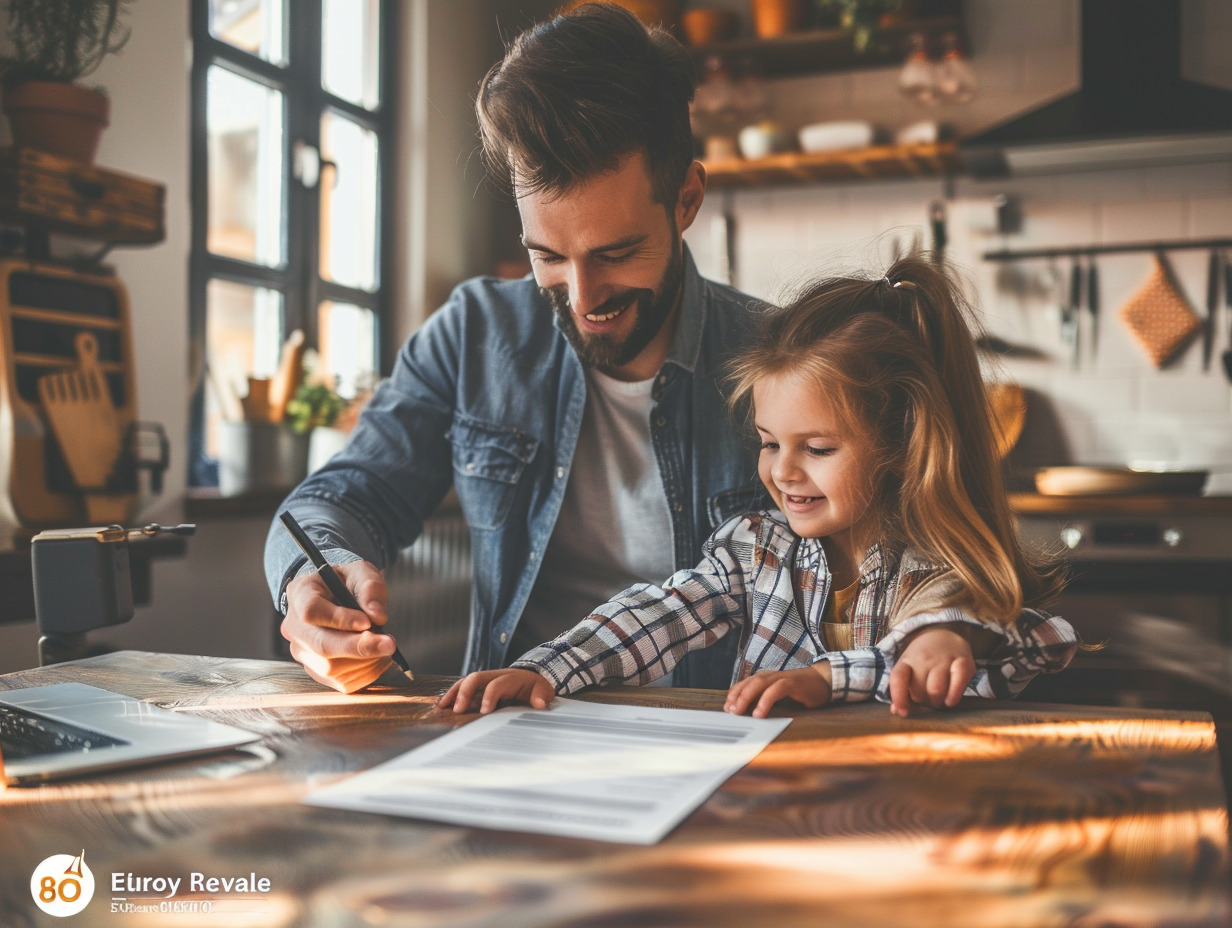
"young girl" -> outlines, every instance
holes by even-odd
[[[824,279],[784,309],[767,312],[755,347],[734,367],[732,408],[749,401],[761,448],[758,472],[777,508],[731,519],[710,536],[698,567],[677,572],[661,587],[635,584],[558,638],[534,649],[505,669],[473,673],[453,685],[438,704],[464,713],[475,701],[485,713],[508,701],[545,708],[554,695],[614,682],[648,683],[668,673],[684,654],[735,633],[740,654],[724,709],[764,718],[775,703],[789,698],[807,707],[875,698],[890,702],[892,712],[906,717],[914,705],[954,707],[963,695],[1016,696],[1036,674],[1065,668],[1078,646],[1070,624],[1035,610],[1060,591],[1060,573],[1031,562],[1017,542],[996,456],[993,426],[968,323],[969,309],[945,273],[918,255],[897,261],[882,279]]]

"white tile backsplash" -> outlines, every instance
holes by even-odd
[[[970,281],[985,330],[1036,352],[1038,357],[999,359],[998,374],[1028,386],[1037,421],[1050,423],[1046,429],[1028,429],[1023,438],[1039,445],[1022,451],[1031,464],[1061,463],[1112,464],[1148,459],[1178,466],[1232,467],[1232,388],[1225,379],[1219,355],[1228,345],[1228,312],[1221,309],[1211,370],[1203,371],[1199,338],[1162,370],[1155,370],[1122,326],[1117,311],[1147,277],[1151,258],[1148,252],[1099,256],[1101,313],[1097,349],[1092,358],[1089,315],[1081,316],[1081,363],[1075,371],[1059,335],[1058,289],[1050,274],[1068,274],[1069,261],[985,262],[981,254],[995,249],[1232,235],[1232,171],[1225,165],[1198,165],[989,182],[959,181],[950,205],[950,257]],[[709,218],[721,215],[725,198],[736,219],[737,282],[744,290],[766,299],[781,299],[809,278],[838,273],[881,273],[896,242],[927,236],[927,207],[944,193],[938,180],[786,188],[712,196],[686,237],[704,273],[714,273]],[[1020,196],[1025,219],[1021,232],[1003,238],[968,228],[981,200],[999,192]],[[1178,284],[1199,316],[1205,314],[1207,253],[1199,250],[1169,253]],[[1209,487],[1224,487],[1232,478],[1216,477]]]
[[[1090,317],[1081,315],[1082,363],[1074,370],[1059,334],[1057,273],[1065,279],[1070,261],[986,262],[981,256],[988,250],[1232,236],[1232,162],[990,180],[956,178],[949,188],[940,180],[815,185],[712,195],[687,238],[704,274],[717,267],[708,217],[722,216],[725,203],[736,219],[737,284],[760,297],[780,299],[806,278],[842,273],[882,273],[895,241],[917,237],[928,243],[928,204],[942,197],[948,202],[950,257],[969,279],[986,330],[1036,355],[998,359],[996,373],[1029,387],[1032,407],[1024,440],[1036,446],[1019,449],[1030,463],[1123,463],[1138,459],[1220,469],[1208,487],[1232,491],[1232,391],[1218,357],[1229,345],[1230,312],[1221,309],[1211,369],[1202,370],[1200,339],[1194,339],[1174,361],[1157,371],[1125,331],[1117,312],[1142,283],[1152,265],[1148,251],[1099,256],[1101,307],[1098,341],[1092,354]],[[796,78],[773,83],[774,116],[792,127],[821,119],[862,118],[890,128],[925,117],[950,123],[962,135],[1075,89],[1080,79],[1078,42],[1079,0],[967,0],[966,19],[980,92],[968,106],[926,109],[897,95],[897,69],[884,68]],[[1182,5],[1186,77],[1231,88],[1232,4],[1224,0],[1188,0]],[[1199,316],[1205,316],[1207,253],[1199,250],[1169,253],[1178,284]],[[1006,193],[1020,198],[1024,216],[1022,230],[1004,237],[986,232],[989,198]]]

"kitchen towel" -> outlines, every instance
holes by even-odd
[[[1133,339],[1156,367],[1161,366],[1178,351],[1201,327],[1201,320],[1174,284],[1168,269],[1160,255],[1154,255],[1151,269],[1145,281],[1120,309],[1119,316]]]

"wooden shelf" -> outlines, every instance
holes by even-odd
[[[776,186],[806,183],[925,178],[960,173],[962,169],[955,142],[941,142],[936,144],[875,146],[867,148],[819,153],[787,153],[754,160],[736,159],[705,162],[709,189],[764,186]]]
[[[0,220],[10,220],[45,233],[61,233],[110,244],[153,244],[163,240],[165,187],[158,183],[28,148],[0,148]]]
[[[937,16],[904,21],[880,28],[864,53],[855,51],[850,34],[840,29],[828,29],[804,31],[767,39],[745,38],[692,47],[691,51],[700,73],[707,58],[718,56],[729,62],[751,64],[761,77],[774,78],[902,65],[910,36],[922,32],[934,45],[945,33],[956,33],[962,43],[966,42],[962,16]]]

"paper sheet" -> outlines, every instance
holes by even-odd
[[[760,720],[717,712],[600,704],[557,698],[547,711],[513,707],[499,710],[363,773],[307,795],[306,804],[397,815],[468,825],[637,844],[655,844],[787,727],[791,719]]]

